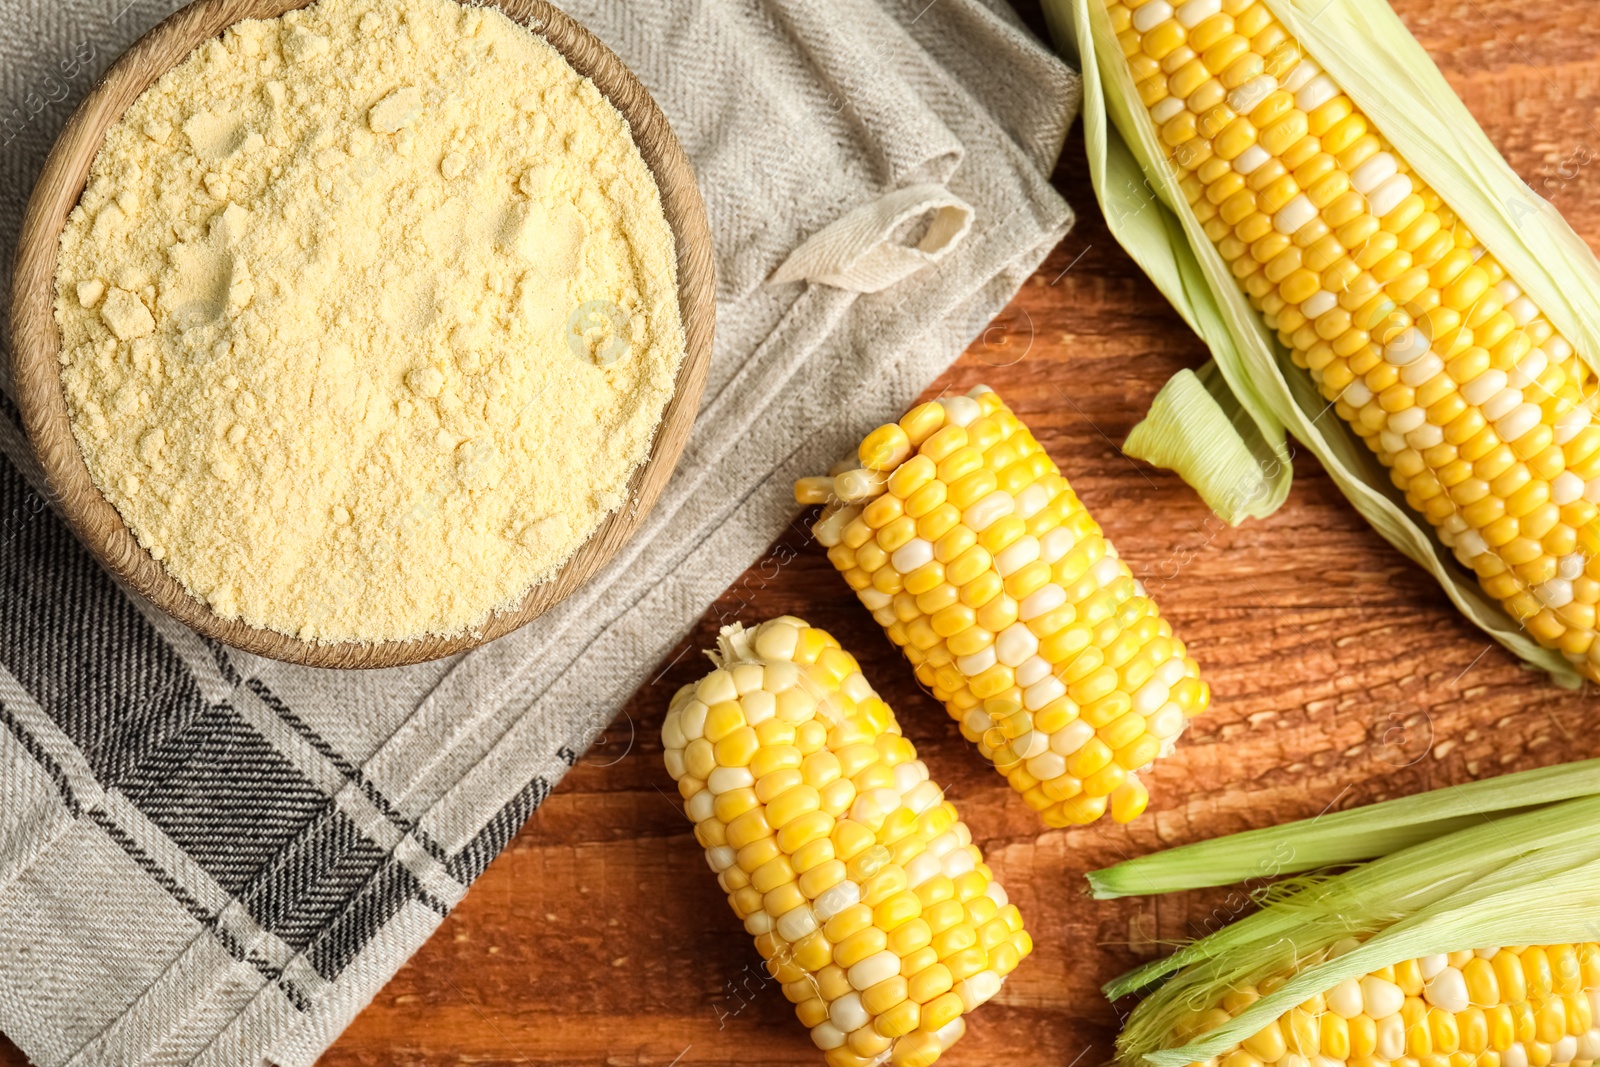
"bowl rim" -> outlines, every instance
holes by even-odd
[[[12,382],[24,428],[47,482],[47,495],[91,554],[125,584],[201,635],[247,652],[311,667],[362,669],[409,665],[464,652],[518,629],[565,599],[609,561],[643,522],[676,467],[692,428],[712,351],[715,281],[709,227],[692,166],[656,102],[620,58],[581,24],[544,0],[483,0],[555,47],[578,73],[589,79],[626,119],[631,136],[655,179],[676,245],[679,307],[686,343],[672,395],[661,413],[648,455],[628,482],[629,502],[607,516],[549,580],[533,587],[516,606],[493,613],[482,626],[461,634],[375,642],[313,642],[222,617],[188,591],[144,548],[94,482],[72,432],[59,367],[60,335],[54,318],[55,278],[60,233],[81,195],[106,133],[145,89],[207,41],[242,19],[271,18],[311,5],[315,0],[195,0],[155,25],[112,63],[75,109],[52,146],[27,202],[14,260],[10,309]]]

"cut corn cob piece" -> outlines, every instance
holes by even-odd
[[[837,569],[915,667],[917,677],[944,705],[963,731],[1051,827],[1090,823],[1109,811],[1121,823],[1141,814],[1149,797],[1137,774],[1170,749],[1190,718],[1206,710],[1210,697],[1197,666],[1038,442],[992,390],[981,386],[969,394],[926,403],[866,436],[853,463],[840,464],[832,478],[803,478],[796,486],[797,501],[828,504],[813,529]]]
[[[1485,948],[1406,960],[1359,977],[1349,978],[1298,1006],[1205,1062],[1220,1067],[1296,1067],[1344,1065],[1450,1067],[1581,1067],[1600,1057],[1600,947],[1592,943]],[[1176,1025],[1170,1047],[1181,1046],[1228,1021],[1291,978],[1297,970],[1233,988],[1213,1003],[1194,1006]],[[1361,942],[1351,938],[1304,962],[1310,964],[1355,948]]]
[[[1193,212],[1254,307],[1335,409],[1389,469],[1393,483],[1481,585],[1541,646],[1558,651],[1590,680],[1600,680],[1600,643],[1595,642],[1600,593],[1600,440],[1591,372],[1544,314],[1319,66],[1304,54],[1263,0],[1124,0],[1105,4],[1126,62]]]
[[[964,1015],[995,995],[1010,972],[1033,948],[1018,911],[989,871],[971,835],[851,656],[828,633],[784,616],[747,631],[739,624],[723,628],[710,675],[676,693],[662,729],[664,756],[717,880],[830,1067],[927,1067],[965,1033]]]

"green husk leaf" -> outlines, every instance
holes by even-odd
[[[1575,942],[1593,939],[1596,934],[1595,909],[1600,908],[1600,860],[1590,860],[1538,879],[1522,879],[1504,891],[1478,894],[1458,905],[1448,899],[1408,921],[1395,924],[1348,953],[1300,971],[1282,987],[1251,1005],[1227,1024],[1180,1048],[1138,1047],[1134,1041],[1147,1036],[1130,1026],[1119,1042],[1120,1059],[1125,1063],[1147,1062],[1157,1067],[1179,1067],[1206,1059],[1256,1031],[1301,1002],[1345,980],[1408,959],[1478,946]],[[1282,940],[1258,955],[1261,960],[1292,962],[1293,943]]]
[[[1441,834],[1389,853],[1341,874],[1310,880],[1300,892],[1230,923],[1162,959],[1152,961],[1105,985],[1104,992],[1112,999],[1143,989],[1170,975],[1184,972],[1151,998],[1152,1005],[1181,993],[1189,985],[1236,982],[1254,973],[1250,947],[1292,942],[1303,955],[1354,933],[1372,931],[1400,921],[1494,876],[1500,889],[1509,885],[1508,867],[1539,848],[1559,862],[1563,849],[1577,848],[1582,856],[1600,852],[1600,842],[1591,830],[1600,813],[1600,794],[1478,820],[1473,826],[1451,832],[1436,822]],[[1227,910],[1215,918],[1223,923],[1252,903],[1247,899],[1226,902]],[[1369,813],[1382,805],[1359,810]]]
[[[1532,641],[1407,507],[1376,457],[1337,416],[1256,315],[1182,197],[1152,122],[1138,97],[1101,0],[1043,0],[1059,47],[1078,57],[1085,76],[1083,118],[1091,177],[1112,232],[1210,348],[1222,379],[1276,459],[1285,430],[1306,445],[1361,514],[1385,539],[1432,574],[1459,610],[1495,640],[1563,686],[1577,689],[1582,680],[1570,662]],[[1600,265],[1553,210],[1517,180],[1384,0],[1265,0],[1278,17],[1479,236],[1575,346],[1588,353],[1600,352]],[[1217,470],[1192,458],[1180,473],[1207,493],[1239,479],[1235,448],[1215,450]],[[1284,462],[1273,485],[1287,489],[1289,473]]]
[[[1170,892],[1223,885],[1356,862],[1403,849],[1508,813],[1579,797],[1600,795],[1600,758],[1497,777],[1338,812],[1328,812],[1306,820],[1239,833],[1139,857],[1087,875],[1094,897],[1101,899]]]
[[[1278,508],[1288,480],[1281,474],[1282,461],[1271,455],[1270,448],[1225,387],[1215,363],[1209,361],[1198,374],[1186,369],[1173,376],[1157,394],[1145,419],[1135,426],[1124,443],[1124,453],[1179,474],[1228,525],[1237,525],[1247,518],[1265,518]]]

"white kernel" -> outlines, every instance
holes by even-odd
[[[1002,979],[995,971],[986,969],[956,983],[954,989],[960,997],[965,1012],[971,1012],[992,998],[1001,989]]]
[[[1049,750],[1049,736],[1037,730],[1031,730],[1012,740],[1011,747],[1014,753],[1020,758],[1026,760],[1039,755]]]
[[[995,902],[998,908],[1005,908],[1009,903],[1009,897],[1002,885],[999,881],[991,881],[985,890],[985,895]]]
[[[1359,982],[1353,977],[1341,982],[1325,994],[1327,1008],[1340,1017],[1347,1020],[1352,1019],[1361,1014],[1363,1010],[1363,999]]]
[[[1587,1060],[1591,1061],[1600,1059],[1600,1028],[1592,1028],[1578,1038],[1574,1056],[1574,1060]]]
[[[1318,211],[1315,204],[1302,192],[1296,195],[1292,200],[1277,212],[1273,219],[1274,228],[1279,232],[1288,235],[1294,234],[1317,217]]]
[[[1095,729],[1081,719],[1075,719],[1054,733],[1050,739],[1049,746],[1052,751],[1064,756],[1069,756],[1081,749],[1087,742],[1095,737]]]
[[[939,859],[964,845],[954,828],[941,835],[928,843],[926,851]]]
[[[715,798],[708,789],[702,789],[687,801],[685,807],[685,813],[691,822],[699,823],[713,816],[715,812]]]
[[[1133,694],[1132,701],[1133,710],[1141,715],[1147,716],[1157,711],[1169,701],[1170,688],[1159,679],[1153,677],[1147,681]]]
[[[1468,530],[1459,536],[1455,546],[1457,553],[1465,558],[1469,563],[1489,551],[1487,543],[1478,531]]]
[[[1374,216],[1381,219],[1393,212],[1413,191],[1412,181],[1406,174],[1396,174],[1367,196],[1369,209]]]
[[[712,793],[718,795],[740,789],[752,787],[755,782],[754,778],[748,767],[738,767],[718,766],[713,769],[707,779],[707,789]]]
[[[1500,1061],[1501,1067],[1529,1067],[1529,1059],[1524,1044],[1520,1042],[1512,1042],[1510,1046],[1500,1054]]]
[[[1561,578],[1555,578],[1534,586],[1533,591],[1539,601],[1551,609],[1558,609],[1571,603],[1573,599],[1573,591],[1572,582]]]
[[[1226,98],[1229,107],[1239,114],[1248,114],[1279,87],[1277,80],[1271,74],[1261,74],[1232,90]]]
[[[719,873],[727,869],[737,861],[737,851],[726,845],[719,845],[706,849],[705,855],[708,864],[714,872]]]
[[[1293,94],[1310,81],[1322,73],[1322,69],[1315,61],[1308,58],[1302,58],[1284,80],[1284,88]]]
[[[1515,388],[1509,385],[1481,405],[1481,411],[1485,418],[1491,421],[1497,420],[1507,415],[1523,403],[1523,395],[1520,389]]]
[[[1002,490],[995,490],[968,508],[963,514],[963,521],[968,527],[976,532],[980,532],[1012,512],[1015,503],[1011,495]]]
[[[1541,377],[1549,365],[1549,358],[1542,349],[1535,347],[1529,351],[1515,367],[1509,376],[1510,384],[1520,389],[1526,389]]]
[[[1545,341],[1543,346],[1551,358],[1559,363],[1573,355],[1573,348],[1561,335],[1554,335]]]
[[[1499,369],[1491,368],[1465,383],[1460,388],[1461,395],[1470,405],[1481,406],[1503,390],[1508,385],[1508,376]]]
[[[1017,685],[1025,689],[1042,680],[1053,672],[1052,664],[1036,654],[1029,658],[1015,669],[1015,681]]]
[[[871,1016],[862,1005],[859,991],[852,991],[834,1000],[829,1006],[829,1020],[840,1032],[849,1033],[870,1023]]]
[[[1465,980],[1462,972],[1453,967],[1443,966],[1434,974],[1426,977],[1424,996],[1431,1005],[1451,1014],[1463,1012],[1470,1006],[1470,998]]]
[[[1170,4],[1164,0],[1151,0],[1133,13],[1132,22],[1134,29],[1141,33],[1146,33],[1172,18],[1174,13]]]
[[[1391,1014],[1377,1021],[1377,1032],[1376,1051],[1378,1056],[1387,1060],[1400,1059],[1406,1052],[1404,1018],[1398,1014]]]
[[[1037,538],[1030,535],[1024,535],[993,557],[993,564],[1000,577],[1006,578],[1024,566],[1038,559],[1040,554],[1040,544]]]
[[[1345,403],[1355,408],[1361,408],[1371,401],[1374,395],[1369,387],[1360,379],[1355,379],[1345,388],[1340,397]]]
[[[1065,686],[1058,678],[1051,675],[1026,688],[1023,692],[1024,707],[1029,711],[1036,711],[1067,693]]]
[[[1056,609],[1066,602],[1066,594],[1063,588],[1052,581],[1042,586],[1018,603],[1018,618],[1023,621],[1029,621]],[[1043,545],[1041,541],[1041,558],[1043,558]]]
[[[893,598],[890,594],[881,591],[870,585],[857,592],[858,598],[865,607],[872,611],[877,611],[892,606]]]
[[[1319,290],[1301,304],[1301,312],[1308,318],[1315,319],[1337,307],[1337,296],[1329,290]]]
[[[1583,576],[1587,563],[1587,557],[1581,552],[1575,551],[1561,558],[1558,564],[1558,573],[1561,578],[1572,582]]]
[[[819,918],[826,921],[841,911],[859,902],[860,898],[860,884],[847,878],[820,894],[813,903],[813,909]]]
[[[1407,434],[1417,429],[1426,422],[1426,411],[1418,406],[1390,414],[1387,423],[1388,427],[1392,432],[1403,435]]]
[[[1582,407],[1575,407],[1559,416],[1554,427],[1554,442],[1559,445],[1565,445],[1575,438],[1593,420],[1589,409]]]
[[[1365,1013],[1375,1020],[1380,1021],[1399,1013],[1404,1004],[1405,994],[1397,984],[1369,975],[1360,980],[1361,990]],[[1403,1053],[1403,1046],[1402,1051],[1386,1058],[1396,1058]]]
[[[1445,370],[1444,361],[1434,352],[1430,350],[1421,357],[1403,368],[1400,374],[1401,382],[1413,388],[1419,388]]]
[[[1181,656],[1174,655],[1157,669],[1153,676],[1160,679],[1169,686],[1175,685],[1188,674]]]
[[[1175,14],[1178,21],[1186,28],[1191,28],[1223,10],[1221,0],[1188,0],[1178,7]]]
[[[1047,533],[1041,538],[1041,559],[1047,563],[1053,564],[1066,554],[1071,551],[1075,543],[1071,532],[1065,527],[1058,526]]]
[[[1565,1035],[1550,1046],[1550,1058],[1552,1064],[1570,1064],[1575,1060],[1578,1046],[1578,1039],[1571,1035]]]
[[[919,815],[943,802],[943,790],[935,783],[931,781],[922,781],[905,794],[904,805]]]
[[[925,881],[942,873],[942,866],[937,858],[923,851],[904,865],[908,888],[914,889]]]
[[[1246,149],[1232,161],[1233,169],[1242,175],[1249,175],[1270,160],[1271,156],[1269,152],[1257,144]]]
[[[982,409],[978,402],[967,396],[953,396],[944,398],[940,402],[944,408],[947,423],[966,427],[982,415]]]
[[[1185,726],[1186,718],[1180,705],[1174,702],[1170,702],[1146,719],[1146,730],[1161,741],[1166,741],[1178,736]]]
[[[975,868],[976,862],[971,853],[964,848],[957,848],[945,855],[942,860],[945,875],[953,879],[959,877]]]
[[[1444,442],[1444,430],[1439,426],[1429,423],[1425,423],[1403,436],[1409,447],[1419,452],[1436,447]]]
[[[1520,326],[1525,325],[1539,315],[1539,308],[1529,297],[1521,296],[1507,304],[1506,309]]]
[[[792,942],[804,937],[817,930],[819,925],[811,907],[806,904],[800,904],[778,918],[775,924],[775,931],[786,940]]]
[[[1408,446],[1405,436],[1386,429],[1379,433],[1379,444],[1383,453],[1393,456],[1405,450]]]
[[[1353,187],[1364,195],[1369,194],[1398,173],[1398,163],[1393,155],[1385,151],[1380,151],[1364,162],[1351,173],[1351,182]]]
[[[1458,537],[1469,529],[1468,523],[1457,513],[1453,513],[1440,522],[1437,528],[1441,534],[1447,535],[1453,538]]]
[[[1560,507],[1578,501],[1582,497],[1584,485],[1583,480],[1571,470],[1560,472],[1551,482],[1551,501]]]
[[[1065,757],[1048,750],[1027,760],[1024,765],[1028,774],[1041,781],[1047,781],[1061,776],[1066,773]]]
[[[769,913],[762,909],[757,909],[745,918],[744,925],[747,932],[754,936],[760,936],[771,932],[774,925],[772,917]]]
[[[1298,109],[1309,113],[1339,95],[1339,89],[1336,83],[1325,74],[1321,74],[1309,81],[1295,93],[1295,102]]]
[[[1426,981],[1431,979],[1449,966],[1447,954],[1434,954],[1426,956],[1419,957],[1417,961],[1420,975]]]
[[[1186,109],[1184,101],[1174,96],[1169,96],[1150,108],[1152,117],[1158,125],[1164,124]]]
[[[890,558],[891,565],[902,574],[906,574],[934,560],[934,545],[920,536],[912,539],[895,551]]]
[[[1539,425],[1542,420],[1542,410],[1537,404],[1524,403],[1494,422],[1496,432],[1504,442],[1516,442]]]
[[[844,1046],[847,1035],[830,1021],[824,1021],[813,1028],[810,1032],[814,1044],[819,1050],[828,1051]]]
[[[670,776],[676,780],[682,778],[687,771],[683,749],[679,748],[668,748],[663,751],[663,761]]]
[[[701,738],[704,734],[704,727],[709,707],[703,700],[696,698],[689,700],[680,711],[680,727],[687,742]]]
[[[1508,276],[1495,283],[1495,288],[1504,303],[1508,304],[1520,297],[1522,293],[1521,288]]]
[[[973,677],[984,672],[994,665],[996,661],[996,647],[992,644],[978,652],[955,659],[955,664],[958,670],[967,677]]]
[[[1043,484],[1035,482],[1018,494],[1016,498],[1017,514],[1024,519],[1030,518],[1050,502],[1050,494]]]
[[[1038,639],[1024,623],[1016,622],[1007,627],[997,635],[994,645],[999,662],[1008,667],[1018,667],[1037,652],[1039,645]]]
[[[1102,589],[1124,575],[1124,568],[1120,561],[1111,551],[1108,546],[1108,554],[1095,562],[1089,571]]]
[[[1390,364],[1401,367],[1407,366],[1420,359],[1429,352],[1430,339],[1418,327],[1412,326],[1404,329],[1385,345],[1384,357]]]

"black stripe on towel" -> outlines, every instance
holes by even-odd
[[[21,514],[27,519],[0,529],[0,661],[83,754],[98,781],[123,793],[145,816],[243,905],[263,928],[304,949],[320,974],[332,981],[407,900],[416,899],[443,915],[445,906],[425,892],[412,874],[358,831],[323,792],[229,705],[208,705],[187,665],[88,554],[9,462],[0,458],[0,515]],[[214,917],[196,914],[197,896],[147,856],[123,829],[107,824],[97,811],[96,818],[161,887],[223,939]],[[301,1005],[304,994],[285,989]]]
[[[550,793],[549,783],[542,776],[534,779],[504,806],[447,865],[450,873],[464,884],[470,884],[510,842]]]

